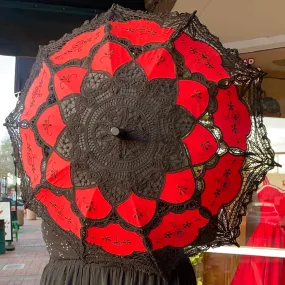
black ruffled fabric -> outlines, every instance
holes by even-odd
[[[148,274],[142,271],[136,270],[127,270],[120,267],[114,267],[99,265],[93,263],[89,264],[83,264],[76,254],[76,252],[59,236],[53,233],[49,226],[43,222],[42,229],[43,237],[46,243],[48,251],[50,255],[50,260],[43,272],[41,280],[41,285],[196,285],[196,279],[194,270],[188,259],[183,260],[173,271],[169,280],[165,280],[160,276],[153,274]]]

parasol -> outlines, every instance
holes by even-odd
[[[11,137],[21,176],[23,197],[26,207],[34,211],[75,249],[84,263],[112,264],[128,267],[135,267],[148,272],[166,276],[185,254],[189,256],[211,247],[237,243],[240,222],[252,195],[269,170],[275,166],[274,157],[262,120],[261,83],[264,73],[246,64],[239,57],[237,51],[223,48],[220,42],[199,21],[195,14],[183,14],[157,15],[131,11],[114,5],[111,9],[61,39],[41,48],[30,77],[15,109],[7,119],[6,123]]]

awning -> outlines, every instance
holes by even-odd
[[[0,55],[27,56],[35,56],[38,50],[38,46],[48,44],[49,41],[59,39],[63,34],[71,32],[75,28],[82,24],[86,20],[92,19],[96,14],[104,11],[111,7],[114,2],[127,8],[145,10],[144,0],[119,0],[115,1],[111,0],[98,1],[80,0],[30,0],[26,1],[6,0],[0,0]]]
[[[21,92],[23,89],[26,82],[29,77],[31,69],[35,61],[35,58],[23,57],[16,57],[15,68],[15,81],[14,92],[17,93]]]

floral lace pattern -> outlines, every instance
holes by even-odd
[[[7,119],[7,125],[19,163],[25,204],[53,226],[55,232],[65,238],[77,253],[83,262],[138,267],[147,272],[167,276],[184,254],[191,255],[212,246],[235,243],[239,233],[239,224],[254,191],[270,169],[274,167],[274,154],[269,144],[262,120],[260,83],[264,73],[245,64],[234,51],[224,49],[216,38],[210,34],[194,15],[185,14],[157,15],[134,12],[115,5],[111,10],[59,40],[41,48],[30,79],[15,109]],[[112,127],[120,131],[120,136],[115,136],[111,131]],[[172,257],[166,262],[167,255]]]

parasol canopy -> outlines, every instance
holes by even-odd
[[[84,263],[112,264],[122,266],[139,268],[147,272],[166,276],[185,254],[190,256],[210,247],[237,243],[240,222],[252,195],[269,170],[275,166],[273,153],[262,120],[262,100],[261,83],[264,73],[243,62],[236,51],[223,48],[218,39],[203,26],[195,15],[183,14],[158,15],[136,12],[114,5],[110,10],[56,41],[41,47],[30,77],[15,109],[7,119],[6,123],[11,137],[21,176],[23,197],[26,207],[34,211],[75,249]]]

